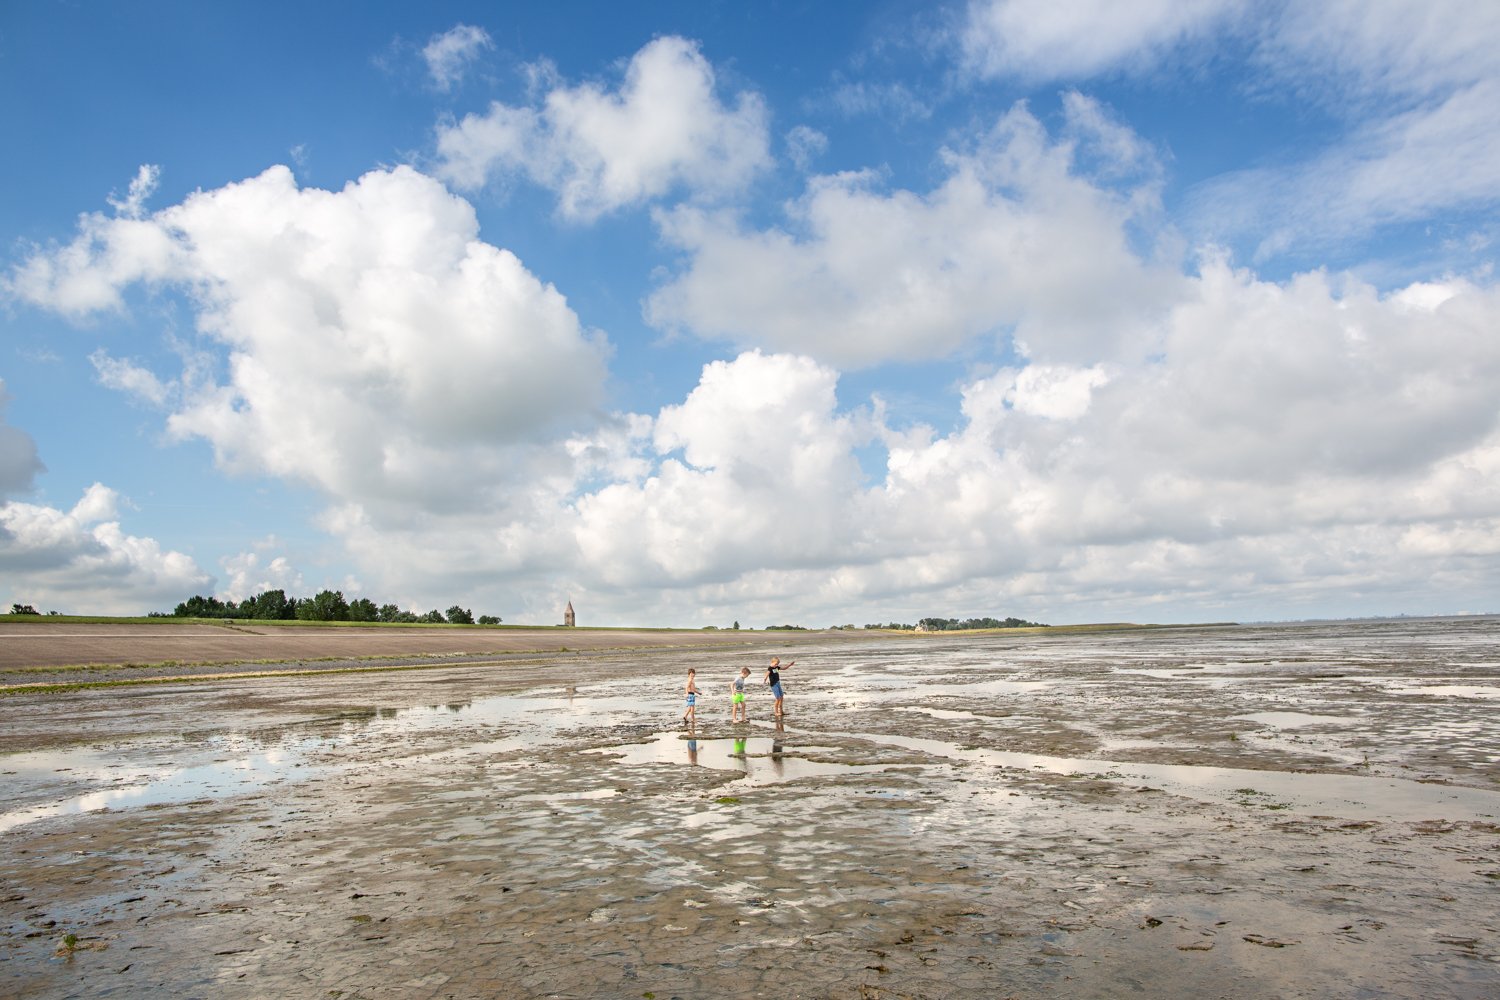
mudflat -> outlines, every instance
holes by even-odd
[[[955,636],[705,633],[714,644],[582,645],[570,630],[561,650],[391,650],[390,671],[369,653],[330,653],[318,672],[257,663],[267,675],[174,682],[172,669],[117,665],[90,676],[157,682],[5,697],[0,782],[0,995],[220,997],[1156,997],[1493,996],[1500,992],[1500,751],[1492,725],[1500,693],[1500,621],[1481,618],[1121,632]],[[776,725],[759,681],[771,654],[786,659],[787,719]],[[752,669],[749,725],[728,723],[728,683],[742,665]],[[703,690],[695,727],[682,724],[681,685],[691,665]],[[7,659],[0,683],[49,677]],[[262,657],[225,656],[224,674]]]

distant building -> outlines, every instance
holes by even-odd
[[[564,627],[575,627],[576,623],[575,612],[570,599],[564,611]]]

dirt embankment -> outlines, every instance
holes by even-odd
[[[288,626],[244,621],[216,623],[164,620],[160,623],[76,623],[43,621],[0,622],[0,687],[30,684],[91,683],[237,673],[465,664],[491,658],[512,659],[571,652],[581,654],[634,649],[684,649],[756,645],[793,646],[815,637],[825,640],[843,633],[781,631],[524,628]]]

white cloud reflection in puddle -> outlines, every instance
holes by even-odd
[[[885,770],[884,765],[861,765],[809,760],[799,755],[809,750],[824,749],[803,742],[790,749],[781,737],[748,735],[725,738],[692,738],[677,732],[656,733],[649,741],[587,750],[586,753],[619,756],[627,766],[654,764],[679,764],[740,773],[734,784],[764,785],[807,778],[844,776]]]
[[[116,770],[102,762],[89,768],[86,755],[99,759],[97,752],[17,754],[5,759],[5,771],[37,781],[42,770],[90,783],[109,781],[109,785],[63,800],[0,813],[0,832],[47,818],[104,810],[188,802],[247,794],[278,782],[301,779],[313,770],[300,751],[282,747],[247,751],[223,747],[231,756],[186,766],[156,766],[127,765]],[[55,766],[65,762],[71,766]]]
[[[1411,822],[1439,819],[1455,821],[1491,821],[1500,816],[1500,793],[1466,787],[1370,776],[1275,771],[1057,757],[1003,751],[965,748],[938,740],[892,735],[856,734],[860,738],[879,744],[924,752],[948,759],[985,763],[1004,768],[1138,781],[1166,792],[1211,801],[1225,801],[1247,795],[1266,796],[1273,806],[1304,814],[1363,819],[1371,818]]]

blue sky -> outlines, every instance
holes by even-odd
[[[1493,270],[1500,168],[1500,11],[1468,3],[973,3],[649,4],[9,4],[0,9],[0,121],[9,140],[0,205],[0,600],[75,613],[145,613],[202,593],[237,599],[271,588],[304,597],[327,587],[420,611],[458,604],[514,622],[553,623],[570,597],[585,624],[832,624],[996,614],[1050,621],[1184,621],[1480,611],[1500,609],[1500,305]]]

